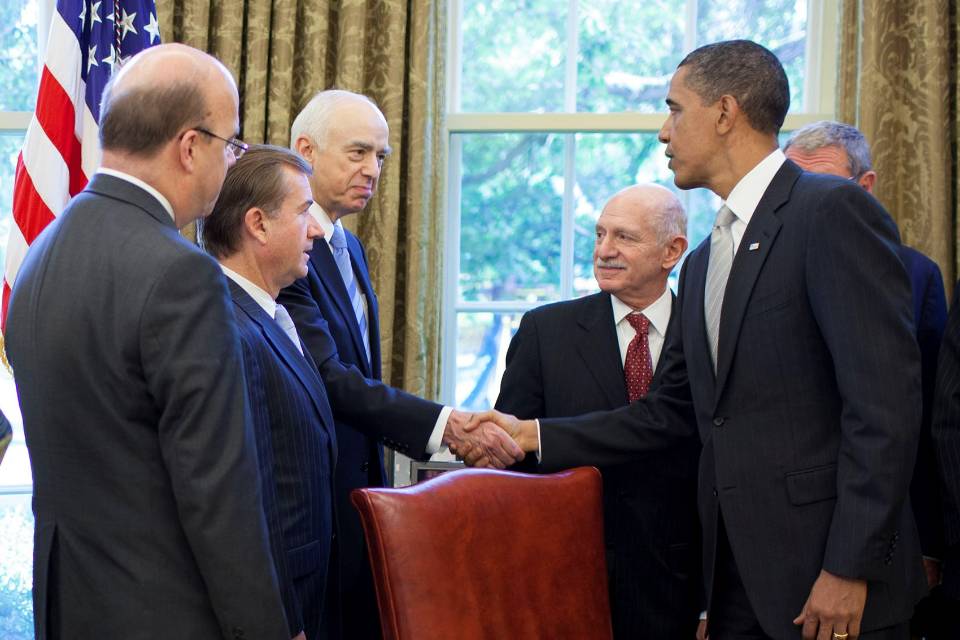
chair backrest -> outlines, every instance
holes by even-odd
[[[373,571],[384,639],[395,640],[454,637],[460,640],[511,638],[545,638],[608,639],[612,637],[602,528],[601,479],[598,470],[586,467],[550,475],[531,475],[509,472],[471,469],[449,472],[427,482],[401,489],[354,489],[351,498],[361,515]]]

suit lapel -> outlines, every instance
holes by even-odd
[[[742,323],[753,288],[782,224],[776,213],[789,199],[791,190],[801,171],[796,166],[787,161],[779,170],[763,195],[746,229],[733,261],[724,296],[719,332],[719,350],[718,354],[716,396],[720,395],[726,380],[737,344]]]
[[[359,328],[346,288],[330,247],[324,238],[315,239],[313,248],[310,253],[311,260],[321,280],[321,284],[327,291],[341,313],[344,324],[348,329],[355,348],[359,354],[366,354]],[[361,368],[365,376],[371,375],[369,366],[365,366]]]
[[[677,326],[679,318],[679,304],[676,296],[671,292],[671,314],[666,333],[664,334],[663,346],[661,350],[661,356],[653,373],[651,384],[651,389],[659,385],[659,378],[664,365],[665,358],[662,357],[667,343],[673,332],[678,330]]]
[[[601,293],[592,296],[590,304],[585,307],[577,319],[576,349],[587,369],[592,375],[612,408],[626,403],[627,394],[619,346],[609,294]]]
[[[332,417],[329,413],[329,407],[320,402],[319,396],[326,397],[326,390],[316,370],[304,356],[299,353],[289,337],[275,321],[238,285],[232,279],[227,278],[233,301],[250,320],[258,326],[264,338],[279,358],[294,374],[305,389],[318,414],[324,418],[325,428],[332,424]]]

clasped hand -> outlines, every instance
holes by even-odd
[[[525,451],[536,451],[539,446],[535,420],[519,420],[514,416],[493,410],[472,414],[462,428],[463,437],[460,441],[447,443],[451,451],[470,466],[501,468],[523,459]],[[511,451],[520,455],[513,460],[501,465],[504,460],[482,444],[491,440],[500,444],[505,451]]]
[[[472,414],[454,410],[451,414],[444,432],[443,441],[455,455],[466,460],[468,465],[502,469],[523,460],[525,454],[507,431],[499,427],[495,421],[481,418],[491,412]]]

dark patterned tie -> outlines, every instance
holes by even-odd
[[[624,364],[624,370],[629,402],[632,402],[646,395],[653,377],[652,360],[650,352],[648,335],[649,321],[647,317],[639,313],[632,313],[627,316],[627,320],[636,331],[636,335],[628,346]]]

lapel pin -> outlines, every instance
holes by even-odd
[[[749,251],[753,251],[758,250],[760,246],[759,242],[754,242],[749,245],[748,249]]]

